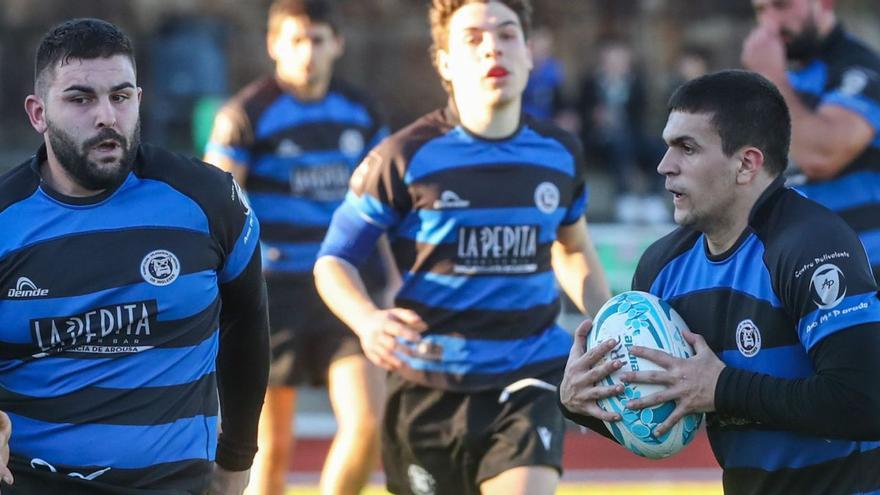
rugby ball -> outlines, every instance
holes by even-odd
[[[629,353],[629,348],[635,345],[660,350],[679,358],[687,358],[694,354],[693,349],[683,338],[681,329],[687,329],[685,322],[666,302],[648,293],[636,291],[628,291],[613,297],[600,308],[594,321],[592,330],[588,336],[586,346],[588,350],[608,339],[616,339],[617,345],[602,360],[619,359],[625,363],[621,368],[610,375],[600,385],[611,386],[624,383],[618,376],[625,371],[639,371],[662,370],[657,364]],[[667,432],[659,436],[653,431],[674,411],[675,405],[673,401],[637,411],[627,410],[626,405],[629,400],[650,395],[664,389],[663,385],[631,383],[625,385],[622,394],[597,401],[603,410],[617,412],[622,419],[616,422],[604,422],[609,431],[619,443],[640,456],[657,459],[667,457],[678,452],[693,439],[704,418],[704,414],[692,414],[684,417]]]

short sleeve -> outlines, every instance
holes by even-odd
[[[230,101],[218,113],[215,118],[214,123],[207,147],[207,153],[215,153],[235,161],[246,166],[251,160],[250,149],[253,143],[253,130],[249,119],[244,109],[236,103]]]
[[[801,241],[788,243],[786,252],[781,253],[787,260],[778,260],[778,264],[785,267],[782,273],[782,287],[780,292],[782,303],[797,321],[798,338],[807,352],[829,335],[861,324],[880,322],[880,304],[877,297],[877,289],[864,249],[855,233],[840,218],[828,214],[829,222],[816,222],[811,231],[785,237]]]
[[[822,97],[820,105],[833,105],[842,107],[854,112],[866,119],[875,130],[880,129],[880,74],[873,70],[857,65],[850,65],[841,72],[839,83]]]

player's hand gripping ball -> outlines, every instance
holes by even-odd
[[[664,369],[652,362],[629,353],[629,348],[635,345],[660,350],[679,358],[689,358],[695,353],[692,348],[684,339],[680,330],[688,328],[681,317],[665,302],[650,294],[637,291],[628,291],[611,298],[598,312],[594,322],[593,329],[587,337],[586,345],[587,351],[608,339],[615,339],[617,343],[604,359],[620,359],[625,363],[621,368],[605,378],[601,385],[611,386],[623,383],[619,374],[629,371],[647,371]],[[623,419],[616,422],[603,422],[619,443],[638,455],[650,458],[663,458],[677,453],[692,440],[704,418],[704,414],[692,414],[684,417],[663,435],[657,436],[653,431],[673,412],[675,405],[673,401],[636,411],[626,409],[629,400],[647,396],[664,389],[663,385],[631,383],[624,385],[624,391],[618,395],[597,401],[603,410],[615,412]]]

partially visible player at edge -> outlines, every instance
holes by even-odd
[[[382,389],[382,373],[365,358],[356,337],[323,303],[316,290],[311,270],[333,213],[344,199],[350,175],[369,149],[389,134],[371,100],[333,75],[333,66],[345,48],[339,18],[332,0],[275,0],[268,12],[267,52],[275,62],[274,74],[259,79],[240,91],[217,115],[205,160],[233,173],[245,189],[262,226],[263,267],[268,286],[272,356],[268,388],[260,426],[260,447],[254,464],[255,475],[248,493],[278,495],[284,493],[294,437],[291,424],[296,407],[297,387],[304,385],[327,385],[338,428],[320,476],[322,494],[356,494],[363,488],[378,463]],[[386,267],[394,265],[387,254]],[[370,273],[379,271],[372,262]]]
[[[231,175],[193,159],[139,142],[139,109],[141,98],[131,42],[115,25],[96,19],[73,19],[48,30],[37,50],[34,93],[24,100],[31,126],[45,139],[35,156],[0,179],[0,349],[0,407],[12,419],[10,466],[17,479],[2,493],[127,494],[179,493],[242,494],[257,447],[257,424],[268,372],[268,341],[266,299],[258,246],[259,224]],[[218,425],[218,392],[222,423]]]
[[[745,67],[760,73],[777,86],[787,102],[792,118],[791,159],[803,175],[793,179],[793,185],[807,196],[841,215],[858,234],[867,251],[876,281],[880,279],[880,148],[880,55],[845,30],[834,13],[834,0],[752,0],[758,24],[743,44],[742,61]]]
[[[677,360],[664,352],[633,346],[630,351],[663,367],[666,371],[621,373],[623,381],[667,385],[667,390],[626,403],[634,411],[673,400],[677,408],[656,432],[661,435],[686,414],[706,411],[710,444],[723,471],[723,490],[728,495],[877,493],[880,489],[880,335],[880,302],[867,258],[855,232],[839,216],[783,185],[791,125],[784,99],[768,79],[747,71],[727,71],[700,77],[678,88],[669,102],[670,114],[662,136],[669,147],[658,168],[674,198],[674,219],[682,226],[650,246],[639,262],[631,287],[667,300],[691,328],[684,338],[694,346],[695,356]],[[605,343],[584,353],[584,339],[591,326],[588,321],[578,329],[560,392],[561,402],[568,418],[612,438],[600,420],[617,421],[616,413],[601,410],[595,400],[621,393],[622,389],[597,384],[623,364],[617,359],[598,364],[615,342]]]
[[[355,171],[346,201],[336,212],[314,271],[319,291],[332,310],[356,332],[369,359],[391,372],[382,435],[383,462],[389,490],[395,493],[554,494],[561,468],[564,421],[554,401],[571,337],[555,323],[560,301],[553,274],[581,311],[595,311],[610,295],[583,217],[587,196],[580,145],[572,136],[551,125],[530,118],[521,111],[521,98],[532,62],[525,42],[532,8],[528,0],[479,1],[435,0],[430,10],[434,63],[451,98],[447,107],[428,114],[381,143]],[[380,310],[369,300],[355,268],[386,231],[404,280],[392,309]]]

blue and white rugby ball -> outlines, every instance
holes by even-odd
[[[680,330],[688,328],[680,316],[664,301],[650,294],[637,291],[628,291],[611,298],[599,311],[594,321],[593,329],[588,336],[586,346],[588,350],[608,339],[616,339],[617,345],[604,359],[619,359],[625,362],[621,369],[608,376],[601,385],[611,386],[623,383],[619,376],[625,371],[639,371],[662,370],[660,366],[650,361],[629,354],[629,348],[635,345],[660,350],[679,358],[686,358],[695,354],[692,348],[684,339]],[[625,386],[624,393],[597,402],[603,410],[617,412],[623,420],[604,423],[619,443],[638,455],[650,458],[663,458],[677,453],[693,439],[704,418],[704,414],[692,414],[683,418],[671,429],[659,437],[653,432],[675,409],[674,401],[633,412],[625,407],[629,400],[650,395],[666,388],[661,385],[631,383]]]

